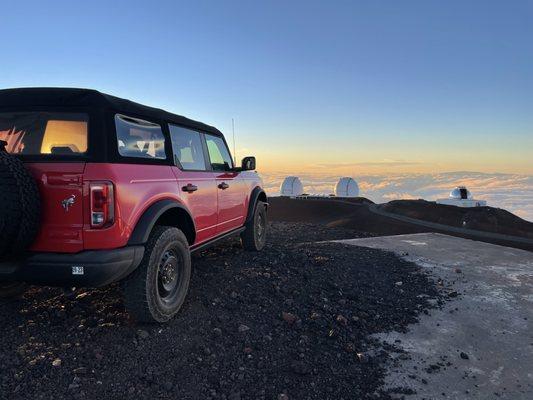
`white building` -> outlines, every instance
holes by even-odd
[[[295,176],[287,176],[283,181],[280,187],[280,196],[292,197],[301,196],[304,192],[303,186],[299,178]]]
[[[482,200],[475,200],[470,192],[465,186],[460,186],[453,189],[450,193],[449,197],[445,198],[437,199],[436,202],[437,204],[452,205],[460,207],[481,207],[487,205],[486,201]]]
[[[357,183],[353,178],[349,177],[341,177],[336,185],[334,192],[336,197],[359,197],[359,187]]]

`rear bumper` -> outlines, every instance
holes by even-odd
[[[144,252],[144,246],[130,246],[119,249],[94,251],[84,251],[76,254],[56,253],[34,253],[21,260],[4,262],[0,262],[0,281],[17,281],[26,282],[30,284],[56,286],[99,287],[121,280],[135,270],[141,262]]]

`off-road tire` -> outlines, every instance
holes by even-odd
[[[0,282],[0,300],[5,299],[9,299],[23,294],[27,290],[27,285],[23,283],[17,282]]]
[[[267,220],[266,203],[259,201],[257,201],[253,217],[245,226],[245,230],[241,235],[241,241],[245,250],[250,251],[260,251],[266,246],[267,232],[267,226],[268,228]]]
[[[38,232],[40,223],[40,196],[37,184],[21,160],[0,149],[0,260],[15,256],[26,250],[33,242]]]
[[[125,306],[128,311],[137,322],[146,323],[162,323],[169,320],[178,313],[186,297],[189,285],[191,273],[191,259],[188,241],[182,231],[174,227],[162,226],[156,226],[151,233],[145,248],[145,252],[140,265],[134,273],[123,282],[123,290]],[[169,295],[169,299],[164,299],[163,294],[164,290],[161,276],[166,265],[163,265],[164,257],[170,252],[176,260],[178,279],[175,295]]]

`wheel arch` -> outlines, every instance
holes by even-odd
[[[261,187],[258,186],[253,189],[251,194],[250,196],[250,200],[248,206],[248,210],[247,217],[245,223],[246,223],[250,222],[253,218],[255,208],[258,201],[262,201],[268,205],[266,193],[265,192]]]
[[[190,245],[194,244],[196,237],[196,229],[194,221],[190,212],[184,205],[174,200],[168,199],[158,201],[150,206],[143,214],[137,223],[128,241],[128,245],[138,245],[145,244],[148,240],[150,234],[154,227],[158,225],[163,225],[176,227],[183,231]]]

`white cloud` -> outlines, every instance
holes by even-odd
[[[422,163],[412,161],[398,160],[381,160],[383,161],[371,162],[343,163],[323,163],[312,165],[319,168],[335,169],[357,167],[389,167],[408,166],[419,165]]]
[[[513,174],[493,174],[461,171],[457,172],[426,174],[403,173],[399,174],[381,174],[353,176],[358,181],[361,191],[361,195],[379,203],[397,199],[419,199],[434,200],[440,197],[447,197],[451,189],[458,185],[466,185],[476,198],[486,200],[490,206],[503,208],[512,212],[529,221],[533,221],[533,176]],[[313,174],[305,173],[292,173],[299,176],[304,185],[306,192],[320,194],[332,193],[339,176],[330,174],[320,173]],[[279,185],[288,173],[271,173],[262,174],[267,192],[272,195],[279,195]]]

